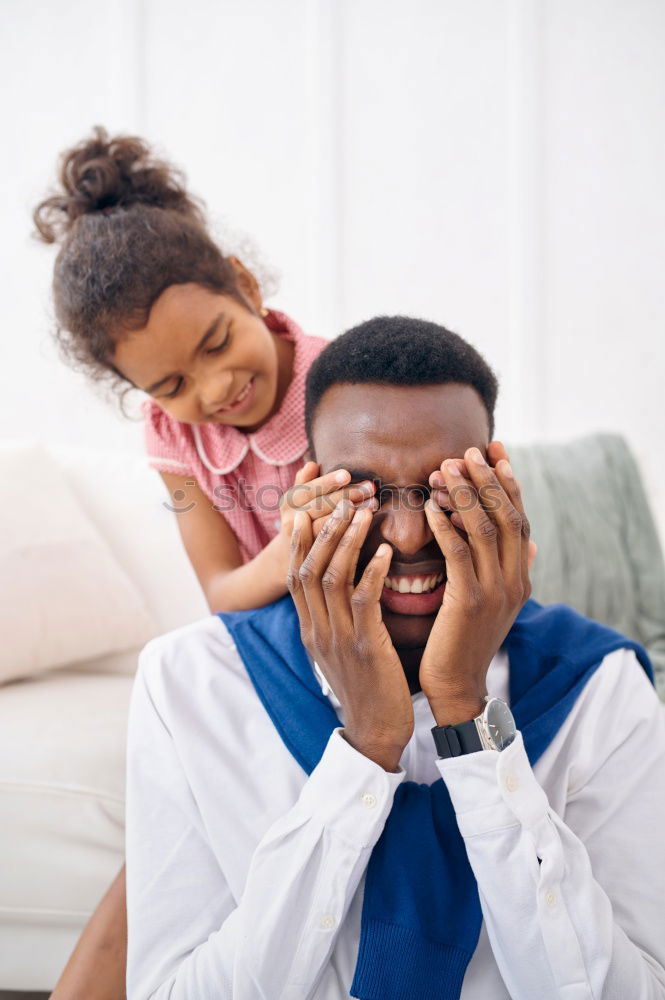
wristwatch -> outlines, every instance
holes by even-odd
[[[500,699],[485,696],[486,705],[484,711],[477,717],[467,722],[454,726],[436,726],[431,729],[439,758],[455,757],[485,749],[501,752],[515,740],[516,728],[513,716],[507,704]]]

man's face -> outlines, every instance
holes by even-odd
[[[477,446],[485,456],[489,435],[488,415],[480,397],[471,386],[458,384],[406,387],[371,384],[339,384],[327,390],[316,411],[312,432],[315,456],[323,474],[342,467],[350,471],[353,483],[368,479],[375,480],[380,505],[360,554],[357,579],[382,541],[391,543],[393,556],[381,599],[383,619],[396,649],[424,647],[442,601],[445,584],[445,561],[425,518],[424,503],[429,495],[429,476],[446,458],[462,458],[467,448]]]

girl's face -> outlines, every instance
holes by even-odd
[[[280,363],[277,339],[266,326],[257,311],[261,301],[245,306],[229,295],[220,294],[192,283],[169,286],[154,303],[145,327],[126,334],[117,344],[113,362],[120,373],[137,387],[151,395],[168,414],[185,423],[217,423],[251,428],[264,422],[271,413],[277,397]]]

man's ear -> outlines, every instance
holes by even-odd
[[[228,259],[233,269],[237,286],[242,295],[258,314],[260,313],[263,306],[263,301],[258,281],[254,276],[237,257],[230,255]]]

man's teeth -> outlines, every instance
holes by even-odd
[[[429,592],[434,589],[444,580],[444,573],[440,573],[427,576],[411,577],[410,578],[402,576],[396,577],[386,577],[383,584],[389,589],[402,593],[412,593],[417,594]]]

